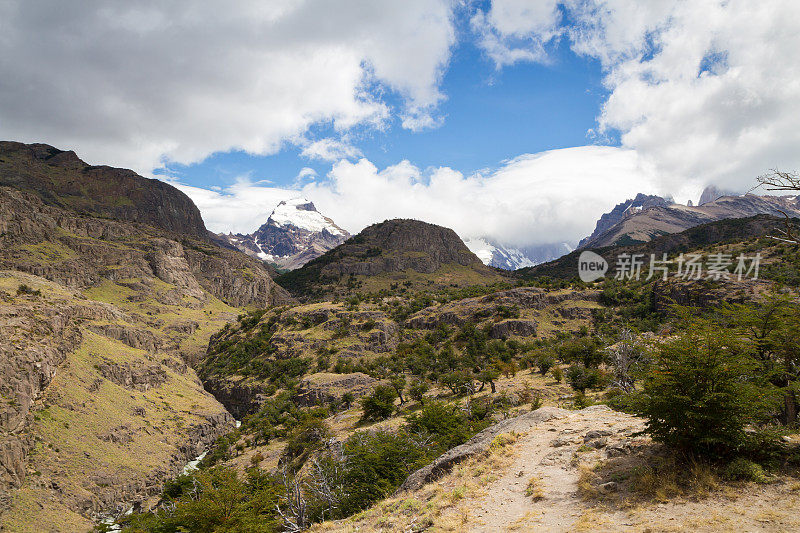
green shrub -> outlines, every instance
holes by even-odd
[[[580,363],[578,364],[574,364],[568,368],[566,375],[568,381],[573,389],[582,393],[586,391],[586,389],[595,388],[600,382],[600,375],[597,369],[587,367]]]
[[[19,284],[16,294],[19,296],[22,295],[41,296],[41,290],[36,290],[32,288],[25,284]]]
[[[368,507],[373,503],[393,493],[410,473],[436,456],[429,453],[429,447],[404,431],[393,432],[379,431],[375,433],[357,432],[343,443],[343,454],[347,458],[340,478],[342,497],[334,517],[342,517],[351,515]]]
[[[729,480],[736,481],[749,481],[757,483],[768,483],[768,478],[762,467],[758,464],[752,461],[742,457],[738,457],[728,464],[724,470],[724,477]]]
[[[389,385],[377,385],[370,395],[361,400],[363,412],[362,420],[367,421],[376,421],[383,420],[390,417],[393,413],[395,408],[394,401],[398,396],[395,388]]]
[[[579,391],[575,394],[573,398],[572,405],[574,409],[583,409],[590,406],[594,404],[594,401],[583,393]]]
[[[322,420],[316,419],[312,419],[303,423],[294,429],[289,436],[288,441],[283,451],[281,459],[282,462],[290,461],[295,470],[300,468],[311,453],[320,448],[330,436],[330,431],[327,426]]]
[[[283,487],[274,476],[257,468],[249,468],[245,479],[241,479],[234,468],[217,467],[180,478],[181,487],[168,484],[170,490],[169,505],[152,512],[133,513],[118,520],[124,533],[152,532],[170,532],[185,531],[189,532],[222,531],[234,533],[276,533],[281,530],[282,522],[277,512],[277,506],[280,501]]]

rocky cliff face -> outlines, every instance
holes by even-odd
[[[8,186],[35,193],[44,204],[63,208],[82,214],[110,218],[152,226],[169,232],[193,237],[199,239],[207,239],[207,232],[198,209],[186,195],[174,187],[158,180],[145,178],[130,170],[105,166],[89,166],[72,151],[63,151],[45,144],[28,144],[2,141],[0,145],[0,186]]]
[[[247,254],[276,265],[281,268],[290,270],[298,268],[337,246],[350,237],[349,233],[338,226],[329,218],[324,216],[317,211],[313,203],[300,198],[282,202],[275,208],[265,224],[252,234],[220,235],[234,247]]]
[[[580,241],[578,247],[581,248],[585,247],[596,241],[600,236],[625,219],[645,209],[652,207],[662,207],[670,205],[672,201],[655,195],[647,195],[640,193],[633,199],[629,199],[615,206],[610,212],[603,214],[598,221],[595,229],[591,235],[585,238]]]
[[[0,511],[3,525],[14,531],[30,531],[46,522],[53,531],[90,530],[93,518],[118,512],[137,502],[145,506],[160,492],[163,481],[177,474],[185,463],[233,425],[233,418],[203,387],[189,363],[199,360],[211,335],[238,315],[240,305],[264,307],[292,301],[288,294],[274,283],[261,261],[211,243],[193,203],[172,187],[117,169],[87,167],[73,154],[41,145],[0,144],[0,183],[16,186],[0,186]]]
[[[207,242],[185,238],[177,240],[146,226],[137,226],[117,221],[81,216],[72,212],[47,205],[36,195],[8,188],[0,188],[0,267],[27,272],[78,289],[88,288],[108,280],[154,278],[180,288],[187,297],[204,299],[204,291],[234,306],[254,305],[265,306],[288,301],[289,297],[284,290],[276,286],[260,262],[235,251],[224,249]],[[174,296],[165,296],[167,302]]]

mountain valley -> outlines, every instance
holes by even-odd
[[[794,366],[800,263],[797,247],[773,239],[794,199],[722,196],[694,209],[642,194],[615,207],[584,242],[612,266],[605,278],[587,284],[577,279],[579,249],[541,264],[486,241],[468,243],[479,252],[492,249],[492,257],[480,257],[449,228],[410,219],[389,219],[350,236],[303,199],[282,203],[253,236],[209,234],[195,205],[178,190],[120,169],[86,166],[74,154],[43,145],[0,144],[0,503],[1,531],[249,532],[312,531],[619,530],[666,523],[712,531],[740,516],[755,530],[769,505],[776,528],[790,530],[797,524],[790,513],[800,460]],[[738,450],[687,467],[643,406],[673,348],[692,361],[700,347],[731,330],[714,352],[749,358],[738,375],[715,369],[739,395],[760,390],[759,411],[729,435],[744,435]],[[759,277],[739,279],[614,279],[618,255],[761,254]],[[769,331],[754,338],[753,323],[768,315]],[[512,271],[487,266],[503,257]],[[724,499],[731,490],[743,492],[739,499]],[[717,504],[721,514],[708,518],[708,510]]]

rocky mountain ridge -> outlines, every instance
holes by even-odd
[[[695,226],[681,232],[662,235],[648,241],[596,248],[592,250],[609,262],[609,270],[606,274],[606,278],[615,276],[616,258],[623,254],[638,254],[647,259],[653,254],[660,258],[664,252],[671,257],[679,253],[723,243],[731,243],[753,241],[776,233],[776,229],[783,227],[784,219],[768,215],[757,215],[752,217],[742,218],[727,218]],[[564,279],[575,279],[578,274],[578,259],[583,250],[578,250],[553,261],[517,271],[515,275],[524,279],[528,279],[543,276]],[[796,227],[800,221],[793,219],[792,223]],[[767,241],[774,245],[776,241],[771,240]]]
[[[597,223],[595,229],[591,235],[581,240],[578,245],[578,248],[582,248],[598,240],[600,236],[608,231],[623,220],[645,209],[658,206],[662,207],[667,206],[673,203],[670,199],[666,199],[655,195],[646,195],[640,192],[635,198],[627,200],[616,205],[610,212],[603,214]]]
[[[800,200],[795,196],[761,196],[748,194],[741,196],[723,196],[707,202],[700,206],[687,206],[673,203],[666,205],[656,201],[656,205],[628,208],[621,211],[616,210],[628,202],[621,204],[605,219],[598,223],[598,227],[591,236],[581,241],[580,248],[598,248],[615,245],[623,245],[649,241],[661,235],[677,233],[702,224],[725,219],[743,218],[763,214],[780,217],[787,215],[791,217],[800,216]]]
[[[0,141],[0,186],[7,186],[36,194],[42,203],[88,216],[117,219],[121,221],[144,224],[172,233],[207,240],[208,234],[199,211],[189,197],[171,185],[158,180],[145,178],[130,170],[105,166],[92,166],[85,163],[72,151],[64,151],[45,144],[26,144],[8,141]]]

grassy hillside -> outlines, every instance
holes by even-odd
[[[161,485],[219,435],[233,428],[233,419],[203,387],[190,365],[204,354],[210,335],[235,319],[245,305],[269,305],[278,301],[291,301],[257,261],[205,241],[168,233],[150,226],[88,216],[43,203],[37,195],[0,186],[0,444],[0,513],[8,531],[32,531],[43,517],[65,516],[64,522],[53,521],[52,531],[77,531],[90,528],[93,519],[122,511],[137,502],[145,504],[161,490]]]
[[[235,314],[235,310],[213,298],[191,310],[179,305],[161,305],[161,312],[155,313],[147,300],[130,301],[137,293],[121,285],[107,284],[82,293],[38,277],[14,271],[1,271],[0,276],[0,301],[18,317],[16,333],[4,340],[31,355],[20,360],[21,364],[49,365],[47,387],[31,405],[22,434],[32,445],[21,464],[27,472],[18,489],[10,493],[10,506],[1,517],[6,531],[35,531],[45,518],[51,522],[53,531],[77,531],[91,529],[91,519],[160,491],[160,478],[175,475],[183,463],[196,455],[196,449],[232,427],[232,419],[212,396],[205,392],[197,377],[182,358],[178,346],[195,355],[210,335]],[[64,361],[47,360],[45,339],[65,321],[69,324],[69,333],[59,334]],[[12,383],[2,391],[12,412],[31,399]],[[161,292],[176,289],[164,283]]]

